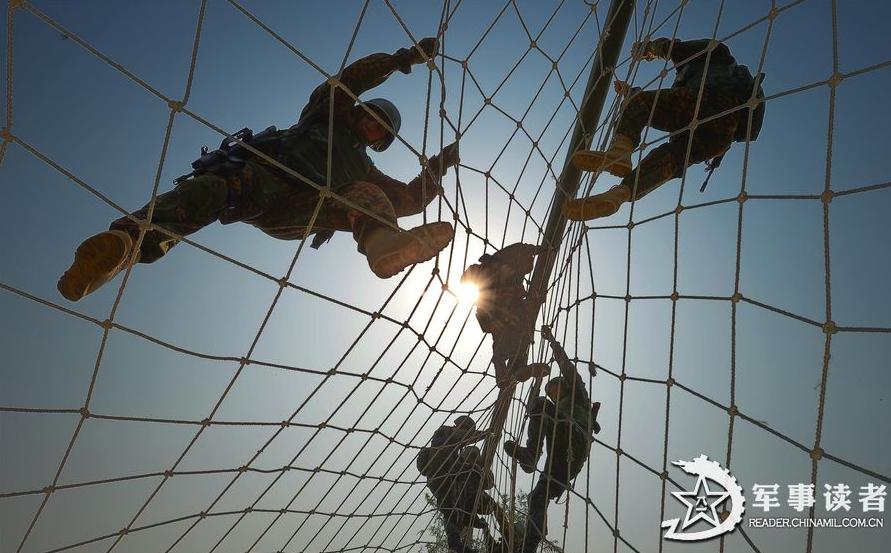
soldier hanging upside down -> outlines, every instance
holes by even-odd
[[[560,369],[561,375],[550,380],[545,387],[547,398],[539,397],[531,401],[527,407],[528,421],[526,446],[522,447],[510,439],[503,444],[508,455],[516,459],[522,470],[531,474],[535,469],[544,444],[547,448],[547,456],[544,470],[529,497],[529,514],[520,550],[527,553],[535,552],[546,531],[546,514],[549,500],[558,498],[572,486],[572,481],[581,471],[588,459],[593,435],[601,431],[597,419],[600,406],[599,401],[592,404],[581,377],[561,346],[554,338],[548,328],[544,326],[542,334],[550,343],[556,361]]]
[[[314,90],[296,125],[279,132],[272,127],[254,137],[247,129],[235,136],[318,186],[330,185],[330,191],[339,197],[321,200],[319,190],[268,162],[235,141],[224,142],[220,150],[204,154],[193,164],[194,172],[177,180],[179,185],[155,199],[150,223],[179,236],[186,236],[214,222],[245,222],[276,238],[287,240],[302,239],[309,228],[315,236],[312,247],[318,247],[336,231],[352,231],[360,252],[366,256],[372,271],[381,278],[389,278],[411,265],[432,258],[451,241],[454,231],[448,222],[431,223],[403,232],[395,230],[397,218],[419,213],[442,191],[439,181],[448,168],[458,163],[457,143],[451,145],[429,160],[426,178],[423,173],[407,184],[389,177],[376,168],[366,153],[366,147],[383,152],[393,141],[402,121],[394,104],[379,98],[357,104],[344,88],[358,95],[384,82],[396,69],[409,74],[412,66],[435,56],[438,46],[436,39],[426,38],[415,47],[399,49],[395,54],[375,53],[346,66],[339,78],[341,87],[325,82]],[[112,223],[109,230],[88,238],[76,250],[74,263],[60,278],[57,289],[68,299],[75,302],[106,283],[125,267],[137,242],[140,222],[148,218],[149,205]],[[149,229],[134,257],[141,263],[152,263],[166,254],[179,240],[162,231]],[[314,222],[313,215],[323,201]]]
[[[523,381],[543,371],[546,375],[549,369],[545,364],[526,364],[527,350],[533,340],[533,331],[538,303],[536,298],[530,297],[524,284],[524,277],[533,270],[534,256],[543,252],[541,247],[523,243],[514,243],[492,254],[485,254],[479,258],[479,263],[467,267],[460,281],[474,283],[479,289],[476,311],[476,316],[482,330],[493,336],[493,358],[498,386],[503,387],[514,381]]]
[[[469,544],[473,528],[487,529],[487,524],[478,514],[491,514],[496,508],[496,502],[484,491],[493,488],[494,477],[488,468],[482,467],[479,449],[469,444],[482,440],[487,432],[476,430],[475,422],[469,416],[460,416],[455,421],[455,426],[442,425],[433,435],[430,446],[420,449],[416,462],[419,472],[427,478],[427,485],[435,499],[437,507],[443,517],[444,527],[449,548],[456,553],[477,553]]]
[[[661,38],[633,45],[634,56],[649,60],[670,59],[676,66],[676,77],[671,89],[646,91],[637,88],[629,89],[626,83],[616,81],[617,93],[631,95],[626,101],[609,149],[605,151],[580,151],[573,156],[573,162],[578,168],[589,171],[605,170],[624,179],[620,184],[603,193],[567,202],[564,211],[570,220],[588,220],[609,216],[617,211],[622,203],[642,197],[669,180],[681,177],[688,166],[711,160],[706,167],[713,172],[733,142],[754,141],[759,134],[765,110],[763,100],[754,110],[749,129],[749,109],[740,109],[696,125],[687,159],[689,129],[671,136],[668,141],[652,150],[641,162],[637,171],[632,171],[631,153],[640,144],[642,131],[648,125],[659,130],[672,132],[681,131],[693,123],[745,105],[752,97],[755,88],[755,99],[763,99],[763,90],[759,87],[764,75],[755,80],[746,65],[738,65],[725,44],[707,39],[686,41]],[[702,98],[698,103],[701,86]]]

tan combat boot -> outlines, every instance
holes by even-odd
[[[454,235],[454,230],[451,224],[446,222],[435,222],[426,224],[404,232],[400,232],[387,228],[377,229],[369,236],[365,245],[366,258],[371,269],[379,278],[389,278],[397,274],[409,266],[429,260],[435,256],[450,243]]]
[[[621,184],[613,187],[606,192],[585,198],[581,198],[568,201],[564,207],[564,212],[568,219],[576,221],[585,221],[608,216],[616,213],[621,205],[631,199],[631,189],[627,185]]]
[[[580,151],[573,154],[572,161],[576,168],[586,171],[606,171],[621,178],[628,176],[632,170],[631,153],[634,149],[633,141],[628,137],[617,133],[613,138],[609,149],[605,151]]]
[[[90,237],[81,243],[76,250],[73,264],[60,278],[57,285],[59,292],[67,299],[71,301],[77,301],[94,291],[112,279],[124,268],[133,247],[133,241],[129,234],[120,230],[109,230]]]

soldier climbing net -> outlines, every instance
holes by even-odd
[[[416,156],[423,163],[436,147],[460,138],[463,162],[444,179],[446,192],[423,216],[456,223],[456,239],[433,263],[420,264],[386,284],[374,307],[353,292],[316,288],[298,279],[316,261],[301,239],[284,271],[273,273],[192,235],[165,264],[177,271],[177,256],[199,251],[236,272],[274,286],[273,298],[257,295],[265,311],[244,352],[227,353],[230,343],[208,352],[192,346],[187,337],[150,332],[150,320],[121,317],[136,274],[130,266],[99,314],[63,302],[42,287],[4,276],[0,285],[13,310],[31,306],[99,329],[98,349],[80,403],[48,405],[25,392],[0,399],[3,426],[0,551],[446,551],[430,530],[436,518],[413,460],[437,427],[464,413],[494,432],[487,442],[500,503],[511,513],[532,482],[500,450],[504,434],[520,439],[525,431],[524,405],[541,383],[529,383],[499,394],[489,363],[489,347],[454,283],[478,254],[521,240],[552,246],[550,267],[540,259],[531,283],[544,299],[538,322],[548,325],[578,365],[601,409],[602,432],[595,441],[588,464],[565,499],[549,508],[549,541],[566,551],[662,551],[672,546],[660,538],[659,522],[673,509],[669,492],[688,486],[670,461],[707,451],[745,483],[770,473],[757,469],[768,443],[791,465],[805,463],[803,482],[822,486],[825,474],[889,483],[887,459],[825,444],[831,359],[838,336],[888,337],[891,326],[839,323],[833,318],[830,216],[841,198],[865,195],[886,201],[890,182],[837,186],[832,173],[840,89],[849,82],[890,71],[891,58],[847,68],[839,60],[838,6],[810,0],[774,3],[737,25],[732,2],[710,4],[711,27],[702,28],[702,4],[684,1],[557,2],[547,8],[512,0],[483,7],[459,0],[444,0],[434,27],[422,27],[411,3],[368,0],[357,5],[357,20],[340,64],[366,54],[356,47],[373,17],[389,18],[395,48],[435,33],[441,41],[438,56],[399,86],[425,85],[421,125],[404,131],[384,157]],[[618,78],[645,88],[666,86],[671,64],[650,71],[628,55],[630,41],[659,36],[727,40],[738,59],[761,71],[783,21],[816,4],[831,25],[830,69],[820,79],[769,90],[766,135],[784,99],[828,90],[825,162],[821,188],[815,194],[753,191],[755,144],[738,145],[719,174],[705,201],[689,193],[691,173],[603,222],[569,225],[557,215],[563,198],[577,191],[557,162],[581,147],[607,144],[622,100],[613,96],[599,119],[585,122],[584,107],[593,94],[582,86]],[[28,1],[11,0],[7,8],[6,109],[0,164],[7,169],[25,154],[63,175],[82,194],[125,215],[129,210],[14,125],[13,115],[29,111],[29,98],[16,93],[16,78],[30,53],[18,50],[20,26],[40,22],[118,73],[119,85],[144,90],[165,106],[167,119],[150,197],[162,192],[175,121],[189,120],[226,137],[232,130],[203,113],[191,98],[209,13],[229,9],[317,73],[301,94],[324,79],[339,87],[339,81],[281,29],[287,25],[238,0],[199,3],[185,89],[181,96],[165,93],[53,14]],[[769,202],[818,210],[825,309],[803,311],[747,292],[743,276],[744,217]],[[758,377],[745,355],[753,340],[771,341],[751,327],[754,312],[821,332],[816,386],[797,384],[814,415],[810,436],[799,431],[750,392],[781,389]],[[152,415],[101,409],[102,381],[127,366],[112,351],[116,344],[164,362],[213,364],[227,376],[215,396],[202,395],[203,417],[179,416],[176,402],[199,402],[177,394],[175,381],[147,403]],[[262,341],[275,332],[284,302],[295,297],[338,314],[320,322],[359,319],[332,366],[312,366],[324,357],[304,349],[314,338],[269,359]],[[719,216],[699,220],[710,226],[731,222],[729,287],[722,292],[690,272],[714,274],[719,258],[685,250],[686,221],[720,210]],[[741,525],[716,546],[722,551],[774,551],[774,537]],[[628,37],[614,65],[597,56],[611,36],[615,39],[621,17],[630,17]],[[12,363],[3,369],[13,391],[52,388]],[[708,335],[710,323],[694,323],[684,307],[720,310],[725,334]],[[127,443],[139,457],[156,448],[167,455],[121,468],[108,464]],[[247,396],[246,412],[272,412],[265,403],[277,403],[283,418],[226,417]],[[653,292],[639,278],[668,269],[669,290]],[[795,533],[805,551],[819,550],[820,532],[810,527]],[[745,60],[735,46],[758,31],[764,35]],[[581,180],[581,192],[602,191],[606,176]],[[548,361],[550,352],[538,335],[530,359]],[[200,311],[189,315],[197,325],[222,324]],[[36,419],[58,430],[32,434]],[[504,26],[514,33],[506,43],[493,39]],[[183,429],[187,434],[152,434],[157,427]],[[495,129],[508,131],[502,144],[494,142]],[[350,277],[354,283],[375,278],[363,272]],[[66,347],[67,339],[56,335],[53,349]],[[683,321],[707,336],[691,336]],[[118,447],[96,440],[105,433]],[[152,228],[150,210],[141,232]],[[341,241],[328,250],[348,250]]]

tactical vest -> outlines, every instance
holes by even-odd
[[[734,138],[735,142],[744,142],[748,139],[753,142],[758,138],[762,126],[766,108],[765,97],[762,84],[765,77],[765,73],[760,73],[756,79],[746,65],[736,65],[735,74],[741,96],[747,100],[752,97],[753,91],[756,99],[761,100],[753,111],[750,133],[748,123],[748,110],[742,111],[740,121]]]
[[[676,77],[673,87],[684,87],[698,89],[705,77],[707,87],[723,89],[730,92],[741,102],[749,101],[756,85],[756,80],[747,66],[738,64],[709,64],[707,75],[705,73],[705,62],[686,64],[678,68]],[[735,142],[745,142],[748,134],[749,140],[753,142],[758,138],[763,122],[765,111],[765,103],[762,100],[755,109],[752,118],[751,132],[748,133],[748,110],[740,112],[741,119],[734,137]],[[758,75],[755,97],[760,100],[764,99],[764,92],[761,85],[766,74],[762,73]]]
[[[708,66],[706,75],[706,65],[703,60],[702,62],[689,62],[680,66],[677,70],[676,76],[673,87],[682,87],[698,89],[705,77],[707,87],[726,88],[736,87],[737,83],[737,79],[734,72],[735,64],[731,65],[711,63]]]
[[[317,120],[299,124],[284,134],[278,156],[282,163],[317,184],[325,187],[328,169],[329,129],[327,121]],[[335,124],[331,133],[331,177],[330,182],[332,190],[336,192],[349,183],[366,178],[372,166],[372,162],[366,152],[366,147],[347,126]]]
[[[562,397],[557,404],[558,413],[567,420],[572,421],[573,432],[579,440],[589,441],[593,433],[591,429],[591,404],[585,398],[585,401],[574,400],[570,397]]]

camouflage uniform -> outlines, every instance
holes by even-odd
[[[473,448],[466,448],[459,454],[457,474],[452,481],[449,499],[439,507],[445,522],[444,526],[449,547],[456,553],[475,553],[474,549],[466,545],[462,535],[469,528],[487,528],[487,523],[478,515],[487,515],[493,512],[495,501],[486,491],[494,488],[494,475],[490,469],[480,466],[479,455],[474,456],[467,453]]]
[[[539,251],[537,246],[517,242],[492,254],[485,254],[479,259],[480,263],[467,267],[461,280],[470,280],[478,285],[480,293],[477,301],[476,316],[482,330],[493,336],[493,362],[495,366],[497,381],[502,382],[518,368],[526,364],[527,349],[533,340],[534,316],[539,302],[528,296],[524,282],[525,276],[532,271],[534,258]]]
[[[629,137],[635,146],[640,144],[642,130],[648,125],[659,130],[673,132],[687,127],[694,119],[701,120],[744,104],[749,98],[751,83],[742,83],[734,73],[736,62],[726,45],[720,43],[712,50],[707,69],[705,65],[708,40],[674,41],[669,54],[668,48],[672,41],[660,38],[661,56],[670,58],[676,65],[676,78],[671,89],[652,91],[632,90],[616,128],[616,133]],[[639,199],[668,180],[682,176],[687,166],[707,161],[724,153],[734,140],[739,125],[746,125],[747,110],[740,110],[696,126],[689,154],[689,163],[686,163],[689,131],[679,133],[651,151],[639,164],[639,170],[624,178],[622,183],[636,190],[635,199]],[[696,108],[700,85],[705,81],[697,115]]]
[[[397,217],[420,213],[441,191],[438,175],[424,179],[420,175],[407,184],[387,176],[375,167],[365,151],[365,146],[351,130],[357,114],[354,100],[338,86],[331,100],[330,85],[326,82],[315,89],[301,114],[300,122],[285,133],[267,155],[321,187],[327,183],[329,135],[332,151],[330,185],[333,192],[395,225]],[[183,237],[217,221],[224,223],[245,222],[276,238],[287,240],[302,239],[320,199],[319,191],[258,157],[251,157],[240,171],[231,175],[206,173],[186,180],[170,191],[156,197],[151,223]],[[344,69],[339,82],[357,95],[382,83],[396,69],[406,71],[405,50],[394,55],[379,53],[360,59]],[[364,239],[371,230],[385,226],[379,221],[334,199],[326,199],[312,228],[313,233],[332,231],[352,231],[359,245],[359,250],[364,253]],[[150,263],[165,255],[179,241],[161,232],[148,230],[141,246],[139,262]],[[136,238],[139,225],[126,216],[113,222],[110,228],[126,231]],[[148,205],[131,215],[139,219],[147,218]],[[333,129],[329,129],[329,114],[333,109]],[[431,173],[440,171],[432,162]]]
[[[596,421],[596,414],[599,409],[599,403],[592,405],[586,388],[572,363],[558,344],[552,341],[552,347],[564,381],[569,383],[572,391],[564,392],[556,403],[545,397],[534,398],[527,407],[528,419],[526,448],[532,451],[536,460],[545,444],[547,453],[543,472],[529,497],[529,514],[523,546],[523,551],[532,552],[536,550],[546,527],[547,506],[550,500],[557,499],[567,490],[571,488],[573,479],[580,473],[589,457],[592,435],[599,432],[600,428]]]
[[[443,523],[448,545],[456,553],[478,553],[466,544],[462,535],[469,527],[485,528],[486,524],[476,513],[489,514],[495,501],[484,490],[494,487],[494,476],[491,471],[479,466],[478,460],[468,453],[472,448],[461,448],[469,443],[481,439],[483,434],[476,432],[468,433],[456,427],[443,425],[434,433],[430,447],[422,448],[416,461],[419,472],[427,477],[427,485],[436,501],[437,508],[443,516]]]

